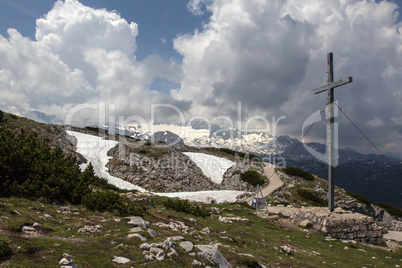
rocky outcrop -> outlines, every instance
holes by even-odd
[[[153,142],[163,142],[167,144],[179,144],[184,145],[182,138],[181,138],[176,134],[169,131],[161,131],[154,133],[150,138],[150,140]]]
[[[217,190],[221,188],[220,185],[216,184],[206,177],[198,166],[186,156],[172,146],[159,145],[151,146],[143,146],[139,148],[130,148],[127,146],[121,147],[118,145],[107,153],[114,158],[108,164],[109,171],[112,175],[120,178],[149,190],[160,192],[194,191],[209,190]]]
[[[295,209],[291,217],[292,222],[298,224],[305,220],[309,220],[314,228],[321,231],[331,237],[347,240],[355,240],[355,241],[373,244],[384,244],[383,234],[381,230],[375,222],[373,218],[357,213],[353,213],[337,208],[334,212],[330,212],[327,208],[316,208],[309,208]]]
[[[390,230],[402,232],[402,221],[392,221],[392,224],[390,228],[389,228]]]
[[[233,166],[226,171],[223,177],[223,180],[221,184],[223,189],[229,189],[234,190],[252,192],[250,191],[255,191],[255,187],[241,180],[240,175],[245,172],[249,170],[250,166],[248,165],[243,165],[239,163],[235,163],[237,164]]]
[[[170,146],[160,143],[154,143],[143,141],[138,141],[133,143],[119,144],[112,148],[108,153],[112,158],[107,165],[111,174],[116,177],[120,178],[151,191],[160,192],[174,192],[195,191],[218,190],[227,190],[254,191],[255,187],[252,186],[240,179],[240,174],[250,169],[250,163],[246,161],[240,161],[226,171],[221,184],[217,184],[207,177],[197,165],[187,156],[182,153],[187,148],[181,144]]]

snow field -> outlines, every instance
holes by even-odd
[[[99,137],[72,131],[66,131],[69,135],[74,136],[77,140],[76,151],[86,158],[90,162],[92,163],[96,175],[105,179],[111,184],[121,189],[133,190],[137,190],[141,192],[150,192],[143,188],[113,176],[107,170],[106,165],[111,158],[106,154],[111,148],[115,147],[118,142],[110,140],[105,140]],[[184,153],[187,155],[198,165],[205,174],[205,175],[212,174],[211,179],[218,183],[222,183],[224,171],[235,164],[233,162],[222,158],[204,154],[199,154],[190,156],[187,154],[196,154],[194,153]],[[220,190],[222,191],[209,191],[187,192],[159,193],[151,192],[153,194],[168,197],[177,197],[181,199],[186,199],[191,201],[204,202],[207,197],[211,197],[215,199],[220,203],[225,201],[230,202],[235,202],[238,195],[246,193],[242,191]],[[82,170],[87,166],[86,165],[81,165]],[[208,163],[213,166],[208,167]],[[195,161],[191,158],[194,157]]]
[[[211,155],[200,153],[184,152],[184,154],[189,157],[192,161],[196,163],[198,167],[202,170],[202,172],[214,182],[220,184],[223,180],[223,176],[226,171],[236,163],[231,161],[224,158],[218,157]]]

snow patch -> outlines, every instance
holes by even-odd
[[[202,172],[214,182],[220,184],[223,180],[223,176],[226,171],[235,164],[235,163],[227,159],[215,156],[202,153],[198,153],[184,152],[184,154],[190,158],[202,171]]]
[[[85,157],[88,161],[92,163],[96,175],[100,177],[104,178],[111,184],[121,189],[133,190],[137,190],[141,192],[147,192],[147,190],[116,177],[112,176],[107,170],[106,165],[112,157],[107,156],[107,152],[112,148],[119,142],[110,140],[105,140],[99,137],[95,136],[72,131],[67,131],[68,134],[75,137],[77,140],[76,151]],[[81,165],[81,168],[85,168],[87,165]]]

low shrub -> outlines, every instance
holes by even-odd
[[[295,176],[303,178],[305,180],[310,181],[314,181],[314,176],[311,174],[301,169],[294,167],[285,167],[284,169],[283,167],[283,172],[286,174],[290,176]]]
[[[256,187],[258,185],[263,185],[265,181],[265,178],[258,173],[259,172],[252,170],[250,170],[243,173],[242,172],[240,176],[241,180],[242,180]]]
[[[245,153],[237,151],[232,150],[227,148],[219,148],[219,151],[223,152],[227,154],[244,158],[248,158],[253,161],[262,162],[262,161],[261,157],[258,156],[253,154]]]
[[[207,217],[211,215],[211,213],[205,209],[198,205],[192,205],[188,200],[172,199],[168,199],[164,204],[164,205],[167,209],[176,211],[177,212],[181,212],[194,215],[194,216]]]
[[[393,216],[396,217],[402,217],[402,209],[393,205],[385,203],[379,202],[378,203],[374,203],[374,204],[383,208],[389,213]]]
[[[129,198],[120,195],[116,192],[111,190],[104,191],[93,192],[83,197],[82,201],[82,205],[93,211],[106,212],[110,212],[116,214],[120,216],[143,216],[146,211],[146,207],[141,204],[133,203]]]
[[[316,205],[321,206],[325,206],[327,205],[327,201],[323,199],[316,195],[313,191],[302,188],[301,188],[297,190],[297,194],[303,198],[312,202]]]
[[[92,185],[102,189],[107,189],[118,190],[115,186],[108,184],[106,180],[96,176],[92,164],[88,165],[85,171],[81,172],[79,165],[75,157],[65,155],[61,148],[57,147],[52,149],[47,141],[43,141],[39,139],[37,134],[31,134],[27,135],[21,128],[21,132],[15,132],[0,127],[0,197],[17,196],[32,199],[40,199],[48,202],[57,200],[62,203],[67,202],[74,204],[80,204],[83,197],[92,191],[89,186]]]
[[[370,201],[364,196],[360,194],[351,192],[350,191],[346,191],[346,194],[354,198],[360,202],[366,204],[366,205],[370,205]]]
[[[141,149],[137,152],[140,154],[147,154],[148,152],[149,151],[145,149]]]
[[[13,252],[12,249],[7,241],[1,240],[0,241],[0,261],[3,261],[8,259],[12,256]]]
[[[85,129],[96,132],[96,133],[103,134],[108,134],[108,130],[106,129],[101,128],[97,127],[86,126]]]

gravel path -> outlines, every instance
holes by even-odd
[[[271,164],[267,162],[264,162],[265,165],[264,170],[264,175],[268,178],[270,179],[269,183],[266,187],[261,190],[263,196],[266,197],[279,188],[283,186],[283,182],[275,171],[276,166]],[[253,197],[252,195],[251,197],[247,198],[245,201],[251,205]],[[260,193],[259,196],[260,198]]]
[[[279,188],[282,187],[283,183],[283,182],[275,171],[275,166],[269,163],[265,162],[266,167],[264,169],[264,175],[268,178],[270,178],[270,181],[268,186],[262,189],[262,193],[265,198],[267,196]]]
[[[400,242],[402,242],[402,232],[394,231],[390,231],[386,234],[384,234],[384,238],[386,239],[390,239]]]

